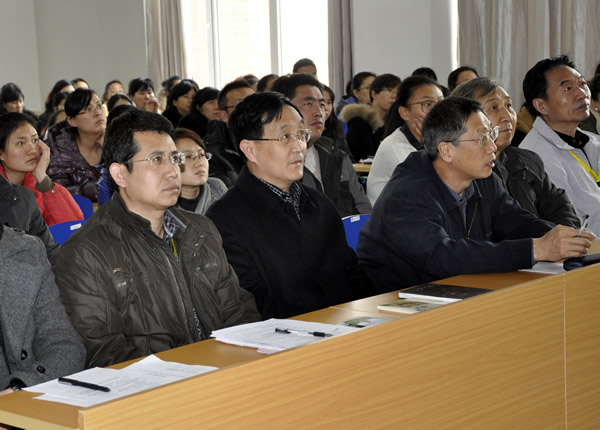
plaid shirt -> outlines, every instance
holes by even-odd
[[[283,201],[292,205],[295,211],[296,215],[299,221],[301,219],[300,212],[300,202],[302,193],[302,189],[300,185],[296,182],[292,183],[289,188],[289,192],[284,191],[272,184],[260,178],[257,178],[264,184]]]

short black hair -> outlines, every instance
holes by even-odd
[[[219,90],[215,88],[209,87],[205,87],[197,91],[192,101],[192,105],[191,107],[192,111],[197,108],[201,108],[205,103],[209,101],[218,99],[219,94]]]
[[[219,93],[218,98],[218,108],[221,110],[227,110],[227,97],[228,93],[236,89],[243,88],[247,88],[252,89],[250,85],[246,80],[242,79],[238,79],[231,82],[227,84],[223,87]]]
[[[412,72],[411,76],[424,76],[435,81],[437,81],[437,76],[435,72],[432,68],[426,67],[421,67],[416,69]]]
[[[373,93],[377,94],[384,90],[389,89],[393,89],[397,87],[401,83],[401,79],[397,76],[393,74],[388,73],[382,74],[376,77],[371,84],[370,91],[371,99],[373,98],[372,95]]]
[[[256,93],[249,96],[239,103],[229,118],[228,125],[231,134],[235,145],[238,150],[243,139],[258,139],[263,137],[264,130],[264,126],[281,117],[284,106],[288,105],[298,112],[301,118],[302,115],[296,106],[292,103],[290,99],[280,93],[271,91],[260,93]],[[239,151],[243,155],[243,152]]]
[[[90,103],[95,93],[93,90],[80,88],[69,94],[66,99],[64,107],[65,112],[68,117],[74,117],[79,114],[81,110],[87,107]]]
[[[461,66],[450,73],[448,77],[448,88],[451,93],[456,87],[459,75],[463,72],[467,71],[471,71],[472,72],[477,76],[479,77],[477,70],[472,67],[468,66]]]
[[[125,94],[113,94],[115,95],[111,96],[107,103],[107,109],[109,113],[112,111],[115,106],[116,103],[120,100],[125,100],[130,104],[128,105],[134,106],[134,102],[132,101],[130,97]]]
[[[354,75],[351,82],[351,92],[355,90],[359,90],[364,80],[369,77],[374,77],[378,76],[374,73],[366,71],[362,72],[360,72]]]
[[[196,83],[191,80],[185,79],[170,89],[169,94],[167,100],[167,107],[173,106],[173,101],[178,99],[180,97],[187,94],[190,90],[194,90],[194,95],[199,91],[198,87]]]
[[[7,83],[1,87],[0,92],[0,113],[7,112],[4,105],[7,103],[13,102],[24,96],[20,88],[16,84],[12,83]]]
[[[537,117],[539,113],[535,108],[532,101],[537,98],[546,99],[547,97],[547,82],[546,73],[558,67],[564,66],[576,69],[574,64],[567,55],[563,55],[544,59],[535,64],[526,74],[523,81],[523,91],[525,98],[525,105],[531,114]]]
[[[48,95],[45,102],[45,110],[49,112],[53,111],[52,110],[52,102],[54,95],[55,94],[59,92],[64,88],[67,86],[72,86],[71,82],[65,79],[61,79],[56,82],[51,90]]]
[[[276,74],[269,74],[264,76],[258,81],[257,86],[257,92],[264,92],[269,82],[280,77]]]
[[[32,118],[22,113],[13,112],[10,112],[0,115],[0,151],[3,152],[6,150],[6,146],[8,139],[13,132],[18,128],[24,124],[29,124],[35,129],[37,129],[37,124],[35,124]]]
[[[154,86],[153,81],[149,78],[143,78],[139,77],[133,79],[129,82],[128,89],[128,94],[130,97],[134,96],[136,92],[140,91],[144,91],[150,88],[154,93]]]
[[[128,111],[132,109],[136,109],[138,108],[131,104],[121,104],[111,109],[107,117],[106,124],[107,127],[114,119]]]
[[[452,96],[437,103],[427,115],[423,123],[423,136],[425,149],[430,159],[435,160],[438,156],[438,145],[442,142],[451,142],[456,146],[460,145],[457,141],[461,135],[467,132],[466,123],[472,114],[479,112],[483,113],[483,107],[477,101],[463,97],[458,97]]]
[[[52,109],[53,109],[59,106],[61,102],[67,98],[70,93],[65,91],[62,91],[55,93],[52,99]]]
[[[318,87],[321,92],[324,90],[322,84],[312,75],[303,73],[286,76],[283,76],[277,79],[273,84],[271,91],[278,92],[282,94],[291,100],[295,97],[297,88],[306,85]]]
[[[183,79],[178,75],[173,75],[167,79],[162,82],[161,85],[166,91],[170,91],[170,89],[174,87],[176,81],[179,81]]]
[[[161,134],[166,134],[172,137],[173,133],[173,127],[170,121],[161,115],[133,108],[115,118],[108,126],[106,130],[104,141],[102,157],[104,161],[104,165],[108,170],[112,163],[116,163],[125,164],[130,172],[133,167],[132,164],[127,162],[133,158],[140,150],[134,136],[136,132],[155,132]],[[109,173],[109,182],[112,189],[118,190],[118,187]]]
[[[298,70],[303,67],[310,66],[314,67],[316,71],[316,65],[311,59],[305,58],[303,58],[299,60],[293,65],[293,73],[297,73]]]

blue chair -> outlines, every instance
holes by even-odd
[[[70,236],[76,231],[83,225],[84,221],[69,221],[61,223],[55,224],[48,227],[55,241],[59,243],[62,246]]]
[[[76,202],[80,207],[83,213],[84,217],[84,221],[87,221],[93,214],[94,213],[93,204],[91,200],[83,196],[75,194],[71,194]]]
[[[363,226],[370,216],[370,214],[364,214],[360,215],[354,215],[342,218],[346,234],[347,244],[356,251],[360,231]]]

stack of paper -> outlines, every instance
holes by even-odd
[[[361,329],[352,327],[294,320],[282,319],[269,319],[269,320],[241,325],[214,331],[210,335],[218,341],[236,345],[257,348],[260,353],[271,353],[311,343],[331,337],[352,332]]]
[[[68,376],[72,379],[109,388],[110,392],[105,392],[87,388],[60,384],[57,379],[23,389],[24,390],[37,393],[45,393],[35,399],[58,402],[83,407],[87,407],[126,396],[217,369],[211,366],[189,365],[173,362],[162,361],[157,357],[153,355],[122,369],[113,369],[96,367]]]

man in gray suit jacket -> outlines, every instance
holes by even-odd
[[[0,395],[65,375],[77,372],[83,369],[85,354],[83,343],[69,321],[59,295],[43,244],[38,238],[0,225]]]

